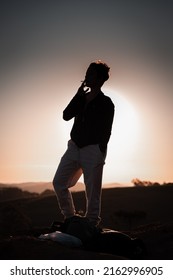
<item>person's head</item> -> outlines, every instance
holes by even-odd
[[[110,70],[109,66],[105,63],[99,60],[100,61],[93,62],[89,65],[88,69],[87,69],[85,78],[86,86],[91,87],[97,86],[101,87],[104,83],[106,81],[109,79],[109,70]]]

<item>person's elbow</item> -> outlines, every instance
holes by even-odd
[[[63,120],[68,121],[72,118],[70,114],[69,114],[65,111],[63,111]]]

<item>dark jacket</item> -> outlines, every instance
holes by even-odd
[[[74,117],[74,123],[71,132],[71,138],[76,144],[80,148],[88,145],[95,144],[99,144],[101,151],[105,153],[107,146],[111,133],[112,126],[114,114],[114,105],[110,98],[106,96],[100,91],[98,95],[86,105],[86,99],[85,95],[80,95],[76,94],[63,112],[63,119],[67,121]]]

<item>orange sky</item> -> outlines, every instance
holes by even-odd
[[[35,9],[28,7],[10,9],[4,6],[5,11],[3,35],[4,41],[1,53],[2,61],[1,69],[0,100],[0,126],[1,130],[0,147],[0,182],[47,181],[52,180],[61,156],[65,150],[72,122],[68,123],[62,120],[62,111],[73,96],[85,74],[88,64],[95,59],[103,59],[111,66],[111,78],[103,87],[103,92],[112,98],[116,106],[116,113],[103,177],[104,183],[111,182],[129,183],[135,177],[145,180],[164,182],[173,181],[173,159],[172,104],[173,100],[171,67],[168,47],[172,44],[169,27],[170,26],[168,10],[157,7],[142,7],[136,4],[136,10],[129,6],[125,7],[115,1],[106,1],[99,6],[99,15],[95,16],[94,9],[90,10],[88,6],[79,2],[78,8],[74,8],[72,4],[67,7],[62,3],[54,7],[50,5],[48,10],[44,5]],[[81,12],[84,7],[88,18],[87,23],[83,19]],[[164,41],[164,48],[158,43]],[[148,21],[151,25],[148,31]],[[149,17],[145,20],[146,12]]]

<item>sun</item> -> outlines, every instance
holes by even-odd
[[[104,175],[103,179],[104,183],[111,182],[128,182],[132,180],[133,174],[136,176],[135,161],[140,148],[139,145],[139,136],[140,132],[139,117],[138,113],[135,107],[125,96],[126,95],[118,91],[110,88],[104,87],[103,91],[105,95],[109,96],[115,105],[115,113],[110,140],[108,144],[108,151],[106,159],[106,164],[104,170]],[[60,128],[61,134],[61,138],[63,138],[64,148],[62,148],[59,142],[59,148],[61,147],[61,151],[66,147],[66,143],[69,139],[70,132],[73,124],[73,119],[65,123],[62,119]]]
[[[115,106],[115,113],[113,125],[110,145],[111,153],[116,151],[119,152],[121,151],[121,154],[126,153],[130,154],[135,146],[137,137],[137,136],[139,132],[139,120],[138,115],[134,107],[127,99],[123,94],[115,90],[113,90],[109,88],[104,88],[104,91],[105,95],[109,96],[113,102]],[[63,133],[65,135],[66,141],[69,137],[69,134],[74,120],[72,120],[68,122],[62,122],[62,129],[64,130]]]
[[[138,132],[138,118],[137,113],[131,103],[121,95],[117,93],[115,93],[115,120],[115,127],[114,127],[116,134],[116,142],[117,140],[119,144],[127,143],[127,139],[129,148],[132,148]]]
[[[107,162],[108,168],[106,168],[106,173],[105,177],[106,181],[112,179],[115,173],[115,179],[123,180],[125,177],[125,172],[130,173],[133,167],[133,162],[138,148],[139,140],[138,142],[140,132],[139,117],[137,111],[133,105],[125,96],[125,94],[109,88],[105,88],[104,93],[109,96],[112,100],[115,106],[115,113],[114,120],[112,128],[112,132],[110,140],[108,147],[108,151]]]

